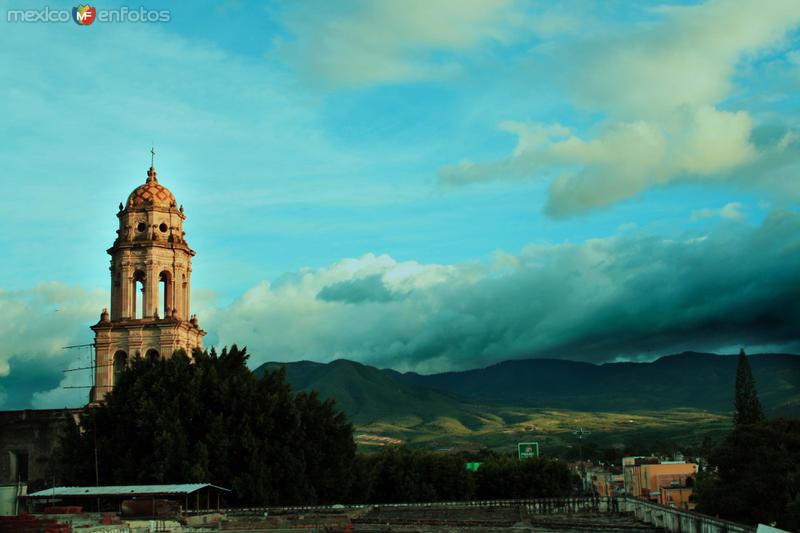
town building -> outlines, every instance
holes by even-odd
[[[694,463],[682,461],[662,461],[654,457],[624,457],[623,462],[623,473],[625,492],[628,496],[645,499],[681,509],[690,509],[694,506],[690,501],[699,466]]]
[[[693,481],[686,481],[693,478],[687,477],[683,484],[677,483],[667,486],[661,486],[659,489],[659,496],[658,501],[661,505],[686,510],[690,510],[694,509],[695,505],[691,498],[694,486]]]
[[[603,497],[617,497],[624,494],[624,478],[621,468],[612,466],[607,468],[603,467],[595,467],[589,471],[592,492],[598,496]]]
[[[42,410],[22,410],[0,411],[0,515],[16,514],[16,498],[25,495],[29,487],[36,490],[52,482],[53,471],[52,452],[63,424],[68,417],[76,418],[82,409],[46,409]]]

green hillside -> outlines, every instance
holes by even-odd
[[[286,368],[287,380],[296,391],[317,390],[323,398],[333,398],[355,424],[370,424],[378,421],[403,424],[432,421],[439,417],[451,417],[468,424],[475,424],[476,420],[469,407],[443,393],[397,380],[377,368],[346,360],[337,360],[327,364],[305,361],[290,363],[267,363],[257,368],[254,372],[260,374],[266,369]]]
[[[317,390],[323,398],[333,398],[355,424],[358,432],[373,436],[387,437],[430,448],[479,447],[512,450],[515,442],[533,438],[553,449],[564,449],[574,444],[573,432],[578,426],[593,432],[592,441],[599,445],[666,440],[696,444],[706,435],[722,434],[729,428],[737,357],[691,353],[663,357],[651,363],[615,363],[598,365],[564,360],[535,359],[507,361],[483,369],[428,375],[383,370],[343,359],[326,364],[305,361],[289,363],[265,363],[254,372],[286,367],[287,380],[296,391]],[[750,357],[761,400],[769,416],[800,414],[800,356],[765,354]]]

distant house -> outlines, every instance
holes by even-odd
[[[592,491],[599,496],[604,497],[615,497],[624,494],[624,479],[621,468],[616,467],[608,468],[594,468],[591,474]]]
[[[693,507],[689,501],[698,470],[698,464],[681,461],[662,461],[654,457],[624,457],[623,462],[623,473],[625,493],[629,496],[645,499],[668,506],[683,509],[689,509]]]

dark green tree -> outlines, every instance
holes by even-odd
[[[697,510],[710,515],[717,515],[730,520],[752,524],[761,523],[768,524],[776,522],[780,528],[794,531],[800,528],[800,450],[800,419],[764,422],[736,427],[712,453],[708,459],[708,466],[698,478],[696,489]]]
[[[181,351],[166,359],[134,359],[102,404],[86,411],[81,422],[81,431],[73,424],[67,425],[57,452],[63,459],[61,476],[65,482],[75,484],[94,484],[94,455],[96,450],[100,484],[170,483],[209,482],[233,489],[235,503],[265,505],[329,502],[346,498],[350,482],[349,468],[354,456],[352,427],[331,402],[321,402],[314,396],[294,395],[285,381],[283,369],[257,377],[245,366],[249,355],[235,346],[220,353],[195,351],[191,359]],[[333,443],[322,458],[311,454],[306,443],[315,439],[320,449],[328,442]]]
[[[800,429],[800,419],[766,421],[757,395],[754,379],[744,351],[740,350],[735,387],[735,412],[733,429],[710,453],[711,442],[703,442],[703,452],[708,454],[708,460],[698,477],[694,495],[698,511],[732,520],[751,524],[762,523],[766,524],[777,523],[780,528],[795,530],[800,528]]]
[[[446,453],[411,449],[406,447],[389,447],[375,453],[366,453],[358,456],[355,465],[356,476],[352,501],[374,503],[426,502],[433,501],[463,501],[477,498],[482,499],[544,497],[565,496],[571,494],[572,480],[568,467],[562,462],[544,459],[534,459],[519,461],[516,456],[500,455],[491,452],[476,454]],[[466,462],[476,459],[482,463],[477,472],[466,470]]]
[[[521,461],[516,456],[504,456],[482,464],[477,473],[476,486],[476,495],[478,499],[489,499],[500,498],[504,499],[523,498],[556,497],[567,496],[572,492],[572,477],[566,465],[562,462],[538,458]]]
[[[300,432],[298,445],[301,451],[312,499],[324,504],[342,501],[342,494],[348,492],[353,480],[352,468],[355,449],[352,432],[344,414],[336,410],[333,400],[320,400],[317,391],[298,394],[296,401],[300,417]]]
[[[736,375],[734,424],[737,426],[756,423],[764,420],[764,416],[760,402],[758,398],[753,375],[744,350],[742,348],[739,355]]]
[[[51,458],[52,469],[55,473],[55,479],[45,481],[52,481],[57,485],[93,485],[95,481],[95,473],[93,460],[94,454],[94,447],[91,442],[81,436],[81,425],[87,426],[91,423],[84,414],[81,420],[75,420],[71,414],[65,414],[60,434],[59,434],[55,452]]]

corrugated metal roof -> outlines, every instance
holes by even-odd
[[[207,483],[194,483],[189,484],[147,485],[98,486],[80,487],[55,487],[28,494],[28,498],[63,497],[76,497],[85,496],[89,497],[100,496],[148,495],[161,494],[188,494],[210,487],[225,491],[230,490]]]

